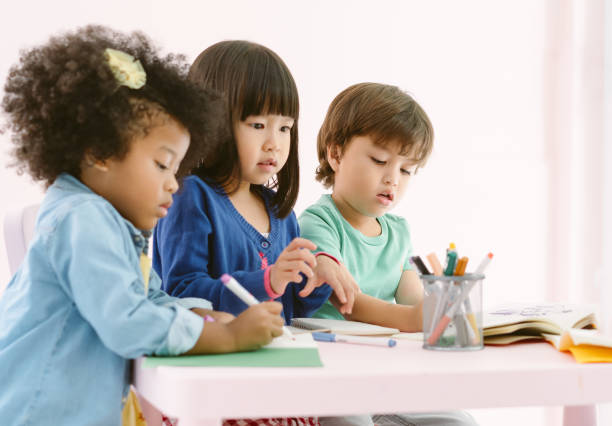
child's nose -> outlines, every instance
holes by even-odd
[[[174,174],[166,182],[166,187],[167,191],[172,193],[173,195],[178,189],[178,182]]]
[[[279,149],[280,144],[279,143],[279,138],[281,137],[274,132],[270,132],[267,136],[263,147],[264,151],[275,151]]]
[[[384,178],[384,183],[387,184],[395,186],[398,184],[399,178],[399,172],[398,172],[394,170],[388,170],[385,175]]]

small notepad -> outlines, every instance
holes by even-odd
[[[392,335],[400,331],[394,328],[384,327],[372,324],[354,321],[333,319],[311,318],[293,318],[290,325],[297,328],[335,333],[335,334],[356,335],[364,336],[381,335]]]

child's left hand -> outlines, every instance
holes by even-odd
[[[235,319],[235,316],[229,313],[220,311],[215,311],[210,309],[196,308],[192,308],[191,311],[204,318],[204,317],[209,316],[215,319],[216,322],[224,323],[228,323]]]
[[[348,270],[343,264],[339,263],[324,254],[317,257],[317,264],[313,270],[315,275],[309,278],[305,286],[298,294],[302,297],[307,297],[315,288],[327,283],[334,291],[335,300],[339,302],[337,308],[341,314],[351,314],[356,292],[360,294],[361,290]]]

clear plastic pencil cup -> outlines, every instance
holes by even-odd
[[[423,307],[423,332],[424,340],[423,347],[426,349],[455,351],[460,350],[479,350],[483,348],[482,316],[482,282],[484,278],[484,274],[466,274],[461,276],[451,276],[421,275],[425,295]]]

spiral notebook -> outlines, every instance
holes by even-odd
[[[400,331],[395,328],[384,327],[372,324],[354,321],[334,319],[310,318],[293,318],[291,321],[291,326],[312,331],[318,331],[329,332],[337,334],[369,336],[384,335],[392,335]]]

